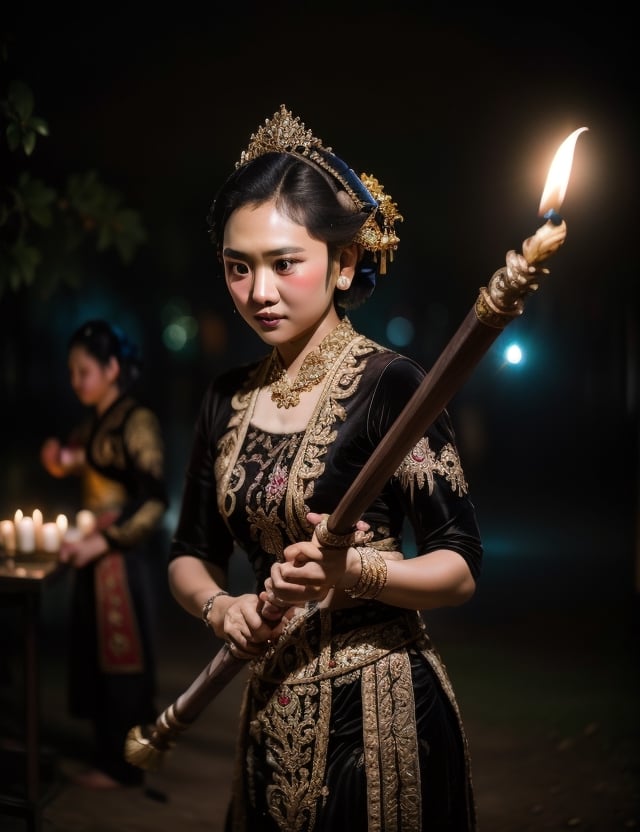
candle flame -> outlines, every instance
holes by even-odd
[[[579,135],[589,128],[581,127],[576,130],[565,139],[557,150],[549,170],[540,203],[539,214],[543,215],[552,210],[558,211],[562,204],[565,196],[572,165],[575,145]]]

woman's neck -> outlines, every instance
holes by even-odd
[[[96,405],[95,409],[98,416],[102,416],[113,404],[120,396],[122,392],[117,388],[109,390]]]
[[[291,378],[295,377],[308,354],[317,348],[327,336],[340,324],[341,320],[333,307],[331,312],[325,316],[315,329],[298,340],[278,346],[277,350],[281,363]]]

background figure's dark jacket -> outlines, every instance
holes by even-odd
[[[85,447],[86,463],[82,477],[83,505],[95,513],[100,526],[102,518],[110,518],[103,530],[112,551],[121,553],[125,566],[126,591],[131,601],[131,611],[142,649],[140,670],[135,672],[105,672],[100,668],[96,586],[96,561],[74,572],[69,633],[69,692],[70,710],[75,716],[92,718],[95,727],[97,754],[95,764],[120,782],[139,782],[142,773],[124,761],[123,751],[126,734],[133,725],[155,722],[156,675],[153,642],[153,587],[158,581],[152,575],[164,573],[165,566],[159,526],[168,504],[164,476],[164,447],[159,423],[154,413],[126,394],[120,397],[104,414],[89,421],[76,432],[75,441]]]

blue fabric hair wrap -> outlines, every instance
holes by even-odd
[[[366,280],[371,284],[372,292],[376,285],[377,265],[373,257],[371,255],[366,259],[370,262],[361,261],[357,269],[357,276]]]
[[[369,213],[378,208],[378,202],[371,194],[357,174],[344,161],[334,154],[323,149],[314,148],[311,160],[315,156],[321,157],[326,163],[331,171],[338,175],[337,178],[350,188],[360,203],[359,208],[363,211]]]
[[[134,360],[138,358],[139,354],[139,348],[132,342],[131,342],[122,329],[118,326],[114,324],[111,328],[119,344],[121,357],[125,359]]]

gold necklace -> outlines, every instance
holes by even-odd
[[[290,383],[278,352],[274,347],[271,357],[271,365],[267,380],[270,387],[271,398],[278,408],[288,408],[297,406],[300,401],[300,394],[309,391],[323,380],[330,368],[349,341],[354,337],[355,333],[349,320],[345,317],[336,328],[325,337],[318,347],[307,354],[294,381]]]

